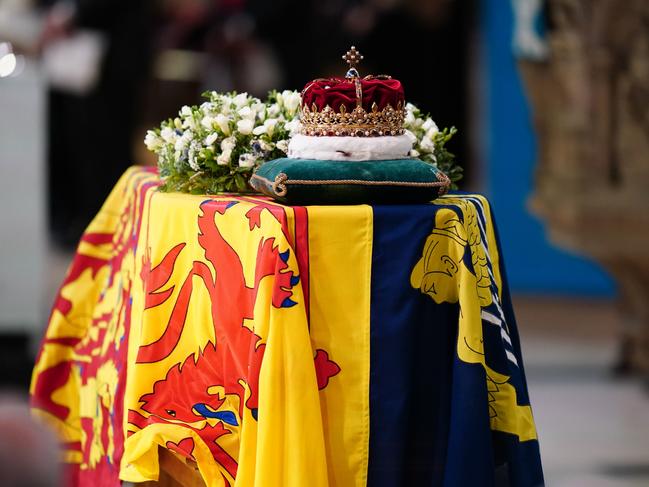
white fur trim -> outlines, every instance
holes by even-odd
[[[407,158],[409,153],[413,146],[412,140],[405,134],[397,136],[361,137],[343,136],[309,136],[298,134],[290,139],[288,149],[288,157],[296,159],[308,159],[342,161],[386,160]]]

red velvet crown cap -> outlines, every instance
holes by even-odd
[[[310,108],[314,103],[319,112],[328,105],[337,113],[343,104],[349,113],[357,107],[356,87],[353,78],[330,78],[315,80],[307,84],[302,93],[302,104]],[[395,109],[399,106],[403,109],[404,103],[404,92],[401,82],[395,79],[384,77],[373,77],[369,76],[360,80],[362,92],[362,107],[369,112],[372,108],[372,104],[376,103],[379,111],[389,105]]]

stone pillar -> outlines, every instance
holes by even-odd
[[[585,253],[599,262],[613,275],[618,286],[624,328],[621,339],[621,365],[624,369],[638,370],[649,375],[649,2],[645,0],[548,0],[550,28],[547,35],[548,57],[540,61],[521,60],[519,65],[533,110],[539,145],[539,159],[531,204],[533,211],[545,221],[550,238],[558,245]]]

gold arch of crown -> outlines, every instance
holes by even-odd
[[[356,96],[356,107],[349,113],[343,103],[337,112],[327,104],[320,112],[314,103],[311,107],[302,104],[301,113],[302,134],[312,136],[381,136],[400,135],[404,133],[403,125],[405,118],[405,110],[400,101],[395,108],[389,104],[379,111],[376,102],[372,103],[370,112],[366,111],[363,107],[363,96],[360,76],[355,67],[364,58],[353,46],[342,58],[351,66],[346,77],[355,84]],[[366,76],[363,80],[374,79],[391,79],[391,76],[382,75],[378,76]],[[309,84],[302,92],[303,96],[312,84]],[[320,79],[315,81],[326,81],[326,79]]]
[[[405,117],[405,112],[400,101],[395,109],[389,104],[379,111],[376,102],[372,104],[371,111],[367,111],[361,106],[357,106],[350,113],[345,106],[342,103],[338,112],[328,105],[319,112],[314,103],[311,108],[302,105],[301,121],[303,135],[318,136],[377,136],[400,135],[404,133],[403,124]]]

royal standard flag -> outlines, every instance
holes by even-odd
[[[257,196],[224,195],[212,197],[159,193],[154,172],[133,168],[125,174],[85,234],[55,305],[31,383],[34,411],[58,431],[74,484],[119,486],[121,480],[138,482],[159,478],[158,450],[163,447],[196,466],[207,486],[227,486],[535,486],[543,483],[536,432],[526,387],[522,358],[495,227],[487,200],[477,195],[451,195],[427,205],[380,206],[288,207]]]

